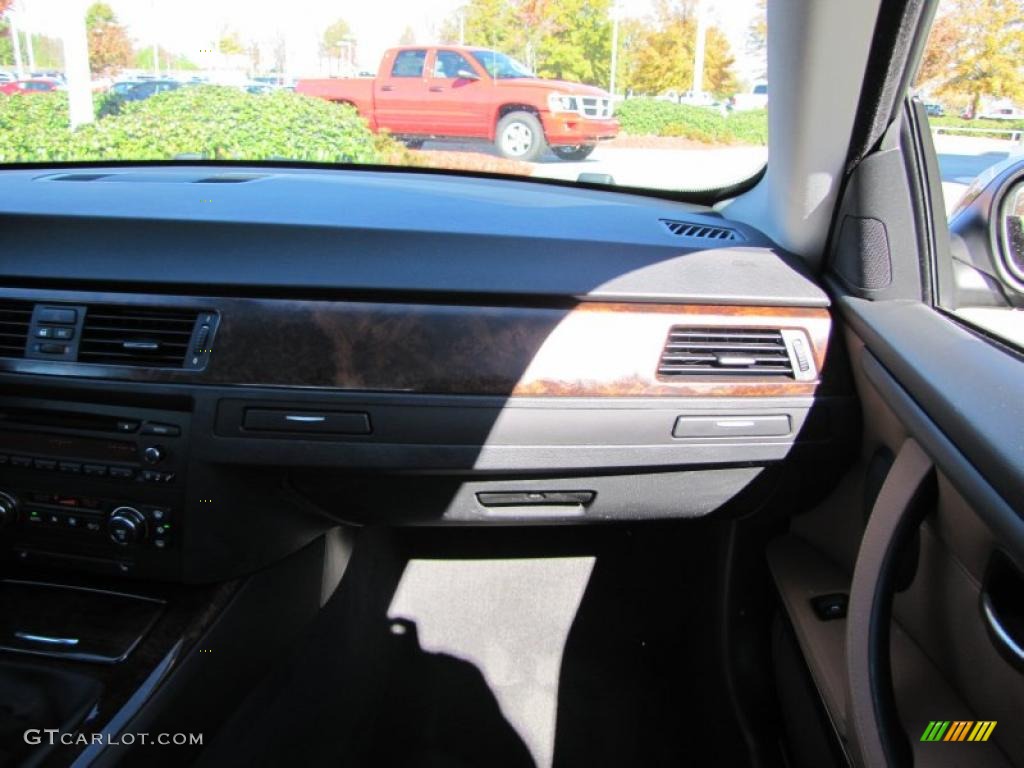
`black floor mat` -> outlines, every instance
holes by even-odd
[[[391,766],[527,766],[536,764],[523,738],[507,719],[480,669],[462,658],[422,650],[415,623],[387,619],[388,608],[408,558],[554,557],[569,554],[594,556],[594,566],[566,642],[560,669],[553,763],[558,766],[645,765],[746,765],[747,755],[726,694],[715,607],[718,566],[718,531],[712,523],[594,530],[363,532],[343,583],[297,652],[267,676],[203,755],[201,765]],[[469,599],[454,593],[450,600]]]

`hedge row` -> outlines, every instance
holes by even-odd
[[[767,144],[767,110],[738,111],[724,114],[714,109],[679,104],[651,99],[638,98],[625,100],[617,108],[616,113],[624,133],[635,135],[677,136],[707,143],[730,144]]]
[[[1024,131],[1024,119],[1014,120],[1004,120],[980,119],[968,120],[957,117],[944,116],[942,117],[930,117],[929,121],[932,126],[940,126],[947,129],[946,133],[957,134],[957,128],[970,129],[960,133],[960,135],[994,135],[992,134],[977,134],[976,129],[988,129],[1001,130]],[[993,134],[997,137],[1001,134]]]
[[[110,114],[73,132],[68,129],[67,99],[64,93],[0,97],[0,163],[61,161],[162,160],[181,157],[228,160],[266,160],[275,159],[320,162],[384,163],[402,155],[403,149],[387,136],[375,136],[354,109],[284,91],[259,96],[230,88],[207,86],[184,88],[156,95],[144,101],[124,103],[116,114]]]

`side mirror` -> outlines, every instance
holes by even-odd
[[[1001,236],[1001,250],[1002,264],[1005,270],[1004,276],[1018,292],[1024,287],[1024,181],[1019,178],[1006,193],[999,211],[998,231]],[[1018,162],[1018,173],[1024,170],[1024,162]]]
[[[958,310],[963,307],[1010,307],[1024,309],[1024,158],[1012,156],[982,172],[965,191],[949,219],[953,257],[953,289],[954,303]],[[1016,315],[1012,315],[1012,323],[1020,323]]]
[[[471,80],[475,81],[480,79],[478,75],[474,72],[464,69],[459,69],[456,75],[456,79],[467,80]]]

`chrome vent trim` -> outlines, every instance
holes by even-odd
[[[791,356],[791,348],[782,330],[765,328],[701,327],[673,326],[670,330],[656,371],[660,377],[707,376],[774,377],[797,378]]]

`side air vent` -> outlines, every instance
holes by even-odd
[[[744,240],[738,231],[727,227],[707,225],[675,220],[661,219],[660,221],[672,235],[694,239],[711,240],[725,242],[735,242]]]
[[[19,358],[24,357],[26,344],[29,333],[33,310],[33,305],[27,302],[11,301],[1,301],[0,306],[0,357],[8,358],[12,357]]]
[[[82,329],[77,361],[85,363],[174,368],[184,367],[189,359],[197,319],[200,313],[194,310],[155,308],[109,305],[89,305]]]
[[[674,326],[671,330],[658,366],[658,374],[663,377],[728,375],[733,376],[767,376],[793,377],[794,372],[786,340],[782,331],[774,329],[719,328]]]

